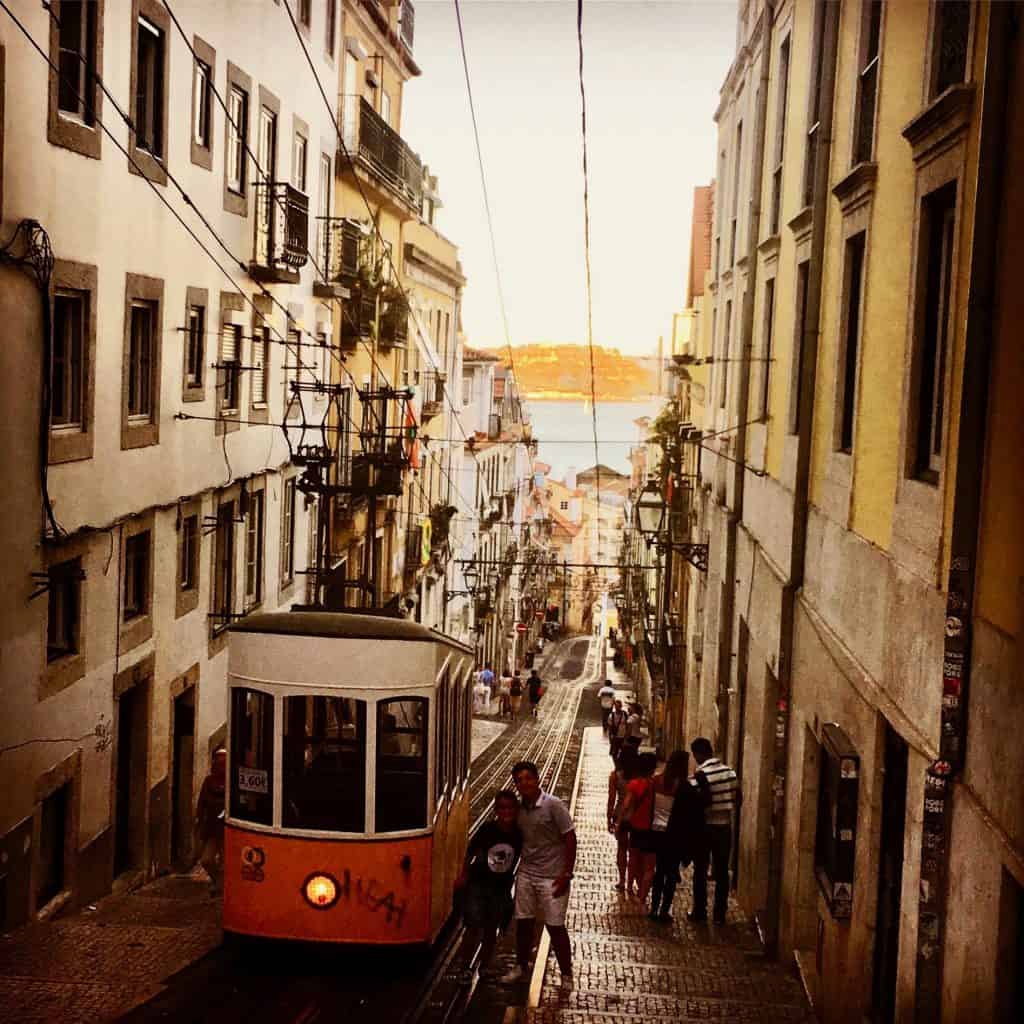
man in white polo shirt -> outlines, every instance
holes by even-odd
[[[573,982],[570,941],[565,926],[566,915],[577,850],[577,840],[573,822],[564,802],[541,790],[538,769],[532,762],[522,761],[514,766],[512,776],[522,801],[517,822],[524,839],[516,884],[515,907],[518,966],[501,979],[509,983],[525,979],[530,968],[535,922],[539,918],[548,930],[561,973],[562,986],[571,987]]]

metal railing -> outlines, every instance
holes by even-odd
[[[325,216],[317,217],[318,238],[317,242],[318,262],[327,282],[349,284],[358,276],[360,260],[360,247],[363,241],[363,233],[358,223],[348,218]]]
[[[288,183],[260,181],[255,186],[254,251],[253,263],[258,267],[272,270],[297,271],[306,264],[308,257],[308,232],[309,226],[308,197]]]
[[[384,180],[395,193],[413,208],[418,210],[422,206],[423,168],[419,158],[364,98],[360,98],[358,147],[356,153],[358,160]]]
[[[435,371],[425,371],[421,378],[422,410],[423,417],[433,416],[438,414],[443,408],[445,400],[445,376]]]

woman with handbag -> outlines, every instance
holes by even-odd
[[[627,883],[630,893],[637,896],[641,901],[646,902],[654,874],[657,837],[653,830],[654,809],[656,789],[653,776],[657,766],[657,757],[652,753],[639,754],[637,760],[638,769],[637,777],[628,783],[626,796],[616,820],[617,827],[628,821],[630,833],[627,872]]]

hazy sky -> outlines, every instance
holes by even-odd
[[[735,0],[669,0],[653,4],[638,0],[590,0],[584,7],[584,72],[587,91],[595,342],[638,353],[653,352],[659,334],[670,335],[671,315],[684,301],[693,187],[710,181],[715,167],[714,109],[735,48]],[[462,13],[485,167],[513,344],[586,341],[581,150],[575,0],[463,0]],[[449,0],[416,0],[414,55],[424,74],[406,85],[401,133],[438,176],[443,205],[438,226],[459,248],[468,280],[462,319],[470,344],[489,347],[504,341],[453,5]]]

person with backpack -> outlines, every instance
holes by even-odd
[[[655,865],[656,839],[653,828],[656,788],[653,778],[657,765],[657,756],[651,752],[637,755],[638,776],[628,783],[625,800],[616,817],[616,832],[626,822],[629,826],[629,850],[627,868],[627,886],[630,893],[646,903],[653,879]]]
[[[517,669],[514,673],[510,687],[509,696],[511,712],[511,716],[513,720],[517,719],[521,707],[524,688],[520,673]]]
[[[710,863],[715,885],[714,904],[714,922],[720,924],[725,923],[729,888],[729,868],[734,820],[739,807],[741,796],[736,772],[714,755],[712,744],[706,737],[699,737],[691,743],[691,750],[698,767],[695,773],[695,778],[704,808],[704,828],[702,840],[694,855],[693,906],[687,918],[692,922],[707,921],[707,872]]]
[[[661,778],[662,801],[668,796],[669,806],[667,817],[658,841],[655,871],[651,894],[651,910],[649,917],[662,923],[672,923],[671,908],[677,886],[680,880],[680,867],[688,867],[702,838],[704,809],[696,784],[688,779],[689,753],[684,750],[677,750],[670,756]],[[655,806],[655,828],[664,811]]]
[[[608,720],[608,732],[610,748],[610,752],[613,762],[617,761],[628,731],[628,716],[622,705],[622,700],[616,699]]]
[[[539,704],[544,693],[544,687],[542,681],[534,668],[527,682],[528,697],[532,716],[537,717]]]

